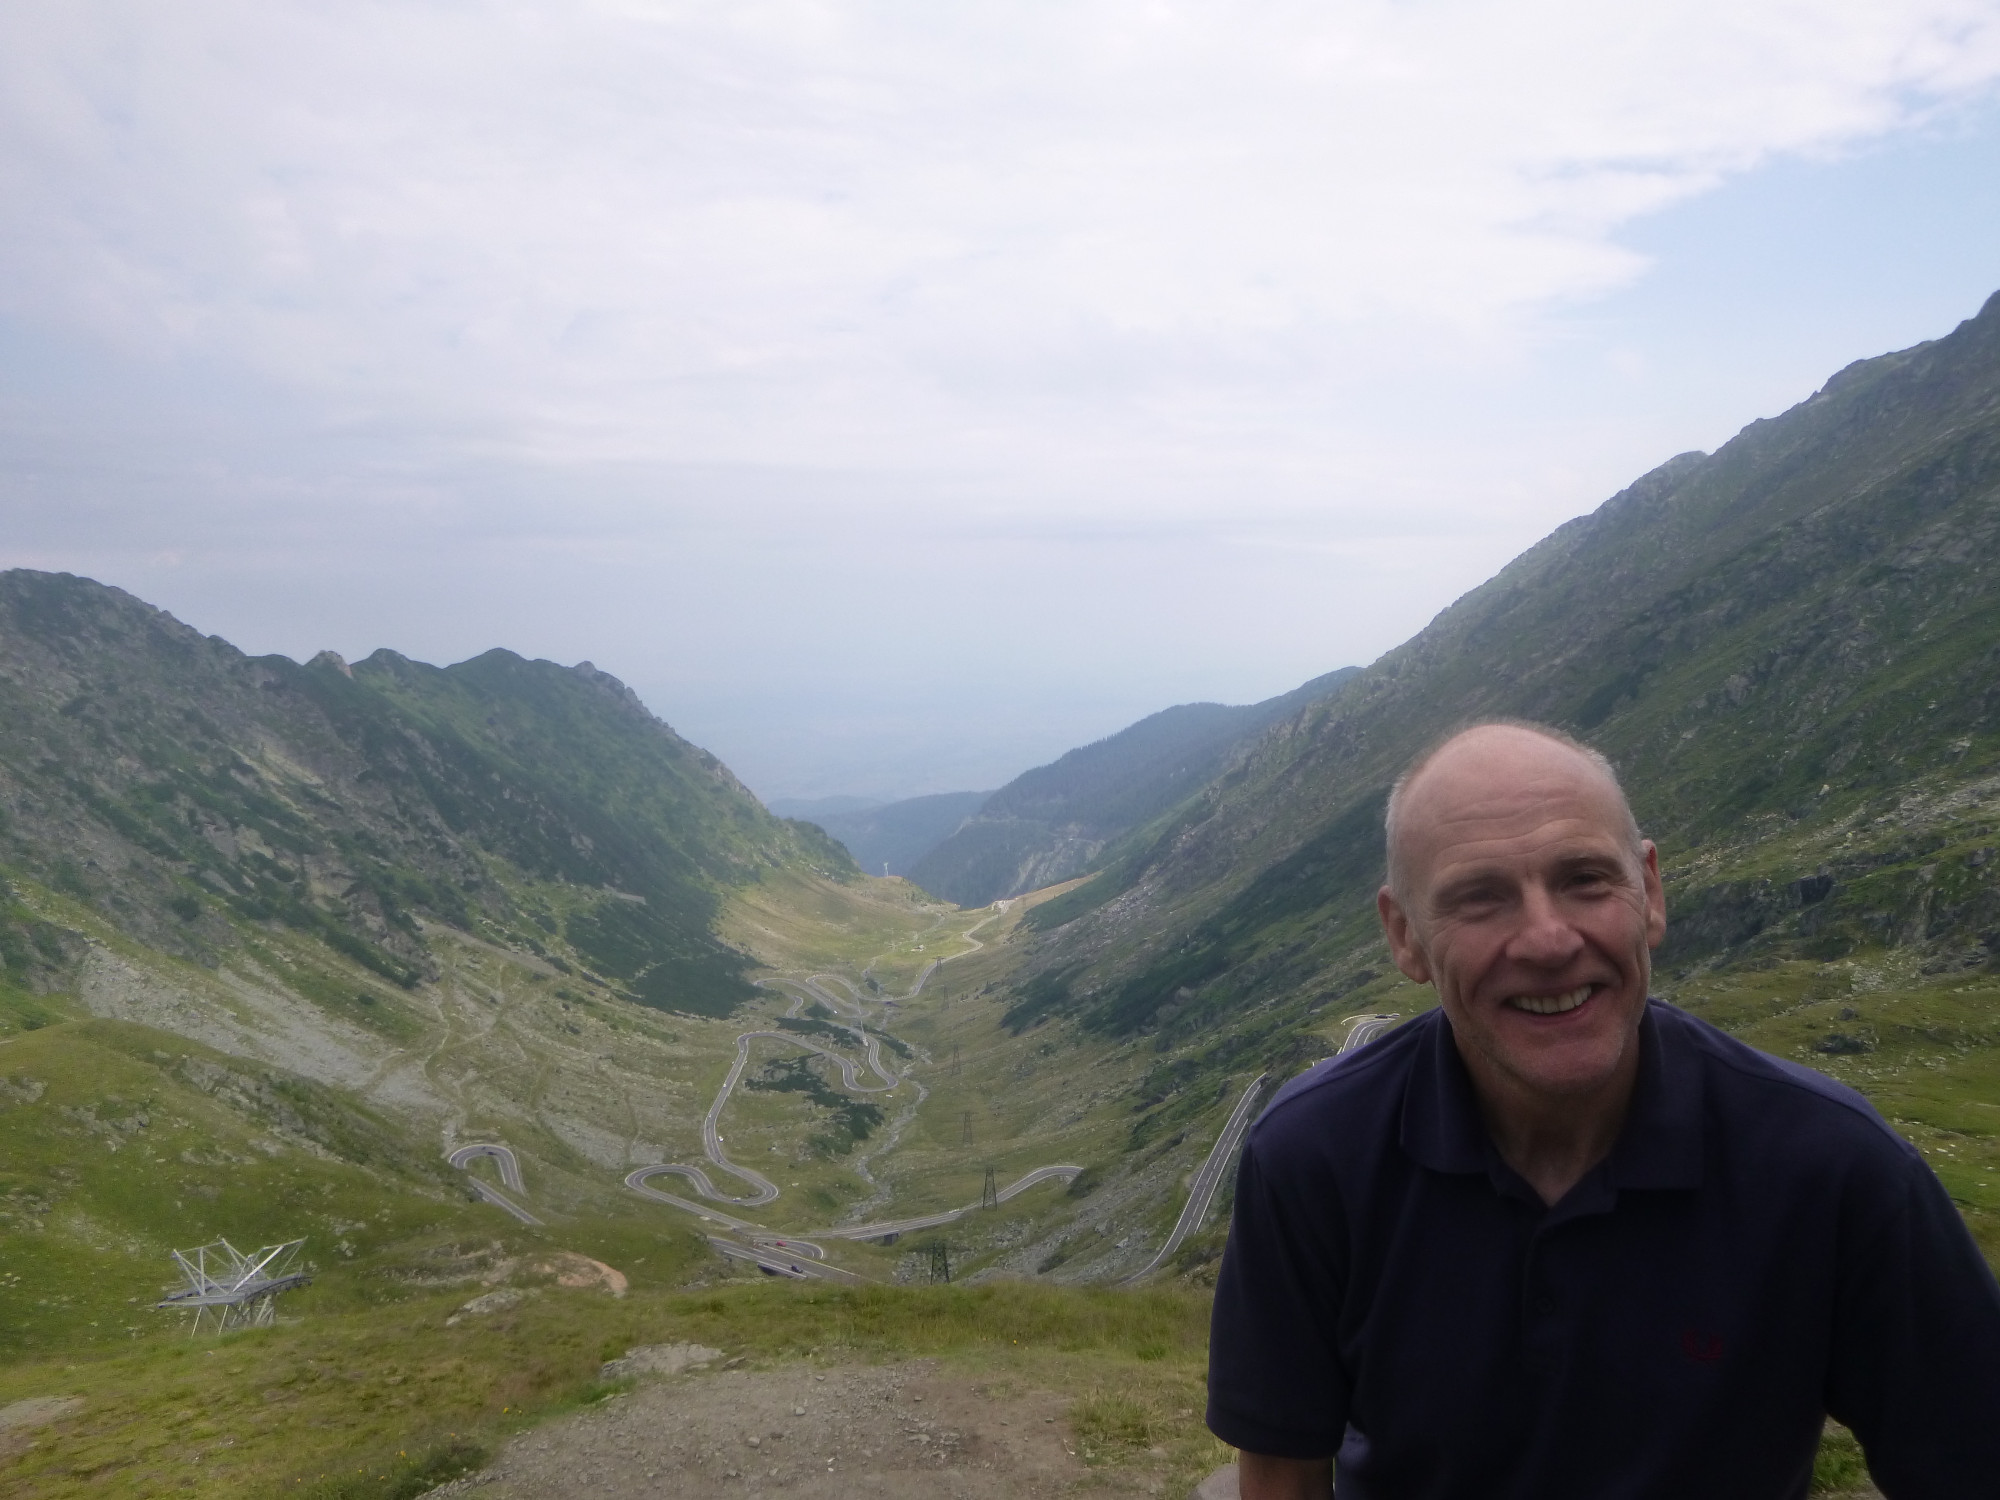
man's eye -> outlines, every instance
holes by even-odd
[[[1498,893],[1487,891],[1463,892],[1448,903],[1451,910],[1461,915],[1489,911],[1500,904],[1501,898]]]

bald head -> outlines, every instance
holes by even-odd
[[[1419,754],[1397,779],[1389,797],[1385,819],[1389,888],[1407,907],[1412,875],[1435,824],[1468,800],[1492,792],[1581,783],[1601,796],[1603,813],[1638,859],[1644,842],[1612,765],[1601,753],[1553,727],[1522,721],[1492,721],[1456,731]]]

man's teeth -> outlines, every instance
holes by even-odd
[[[1548,996],[1523,995],[1514,997],[1507,1003],[1517,1008],[1536,1014],[1556,1014],[1573,1010],[1582,1004],[1590,995],[1592,987],[1586,984],[1564,994]]]

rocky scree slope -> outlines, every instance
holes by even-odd
[[[441,670],[383,650],[351,667],[328,652],[302,666],[280,656],[251,658],[120,591],[80,577],[16,570],[0,574],[0,866],[90,905],[137,942],[213,967],[247,924],[275,924],[308,933],[381,977],[407,987],[433,975],[423,924],[436,921],[520,946],[644,1004],[719,1015],[747,996],[746,960],[711,931],[725,892],[786,864],[851,877],[852,861],[817,829],[772,818],[721,763],[656,720],[620,682],[584,663],[570,669],[497,650]],[[0,926],[0,955],[17,987],[57,989],[77,955],[75,936],[16,912]]]

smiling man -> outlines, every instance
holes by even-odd
[[[1377,905],[1398,968],[1438,991],[1439,1008],[1386,1039],[1314,1069],[1282,1090],[1248,1137],[1214,1310],[1208,1424],[1238,1449],[1245,1500],[1323,1498],[1333,1484],[1342,1500],[1771,1500],[1804,1498],[1825,1415],[1853,1427],[1888,1500],[1941,1500],[2000,1493],[2000,1289],[1934,1174],[1858,1095],[1814,1072],[1761,1054],[1648,995],[1651,953],[1667,927],[1657,860],[1603,757],[1545,726],[1500,722],[1462,731],[1418,758],[1394,787],[1387,810],[1389,877]]]

